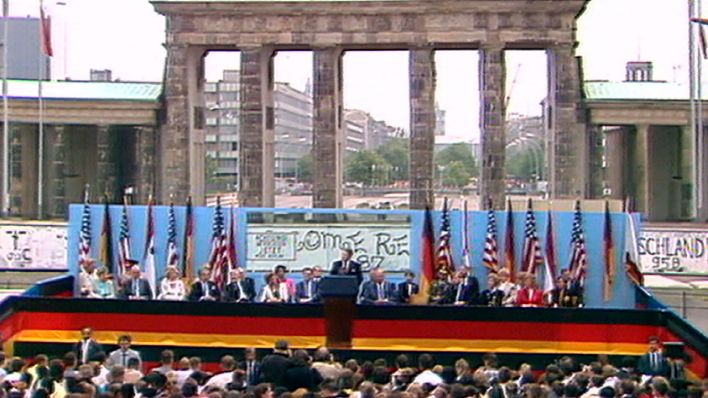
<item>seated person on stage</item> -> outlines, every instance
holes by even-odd
[[[566,280],[566,284],[569,294],[577,298],[578,303],[575,307],[583,307],[584,287],[581,281],[573,277],[570,270],[566,269],[562,271],[561,276]]]
[[[258,296],[258,302],[267,303],[285,303],[289,302],[289,298],[285,284],[281,283],[278,277],[275,273],[268,273],[265,278],[266,283]]]
[[[419,285],[414,282],[415,274],[411,271],[406,271],[404,275],[405,277],[405,281],[398,284],[399,300],[400,303],[410,303],[410,298],[415,295],[419,293]]]
[[[321,283],[322,275],[322,268],[319,266],[314,266],[312,269],[312,280],[319,285]]]
[[[115,286],[111,278],[111,276],[106,268],[102,268],[97,271],[97,277],[99,278],[94,281],[93,290],[94,297],[104,298],[106,299],[111,298],[115,298],[116,296]]]
[[[164,300],[181,301],[185,299],[185,295],[186,293],[183,281],[179,278],[180,274],[176,266],[171,265],[166,268],[165,275],[160,284],[160,292],[158,296],[158,300]]]
[[[138,264],[132,266],[128,272],[131,278],[124,282],[121,293],[121,298],[131,300],[151,300],[153,297],[153,293],[149,283],[146,279],[142,278],[142,273]]]
[[[230,272],[231,278],[231,282],[225,287],[223,296],[224,301],[233,302],[252,302],[255,297],[255,284],[253,279],[246,276],[246,272],[243,268],[239,267],[234,269]]]
[[[392,283],[385,280],[384,270],[380,268],[374,268],[371,273],[371,278],[372,279],[361,284],[358,303],[369,304],[393,304],[397,302],[396,286]]]
[[[98,298],[94,293],[94,285],[96,280],[98,279],[95,267],[95,260],[88,258],[83,265],[80,265],[79,281],[80,293],[80,297]]]
[[[568,282],[565,277],[560,276],[556,278],[555,288],[550,292],[550,306],[555,308],[562,307],[578,307],[582,302],[578,297],[571,293],[570,289],[568,287]]]
[[[444,304],[445,300],[447,296],[447,291],[449,286],[448,279],[448,274],[444,269],[440,269],[437,273],[435,279],[431,283],[429,294],[429,304]]]
[[[462,272],[457,272],[452,275],[450,283],[446,292],[446,296],[444,300],[444,304],[450,304],[458,306],[462,306],[470,304],[472,299],[472,285],[464,285],[463,279],[467,276]]]
[[[499,288],[504,294],[502,301],[502,306],[509,307],[514,306],[516,302],[516,298],[519,286],[514,283],[510,281],[510,275],[507,269],[501,269],[497,274],[499,281]]]
[[[278,265],[274,268],[274,272],[282,285],[283,283],[287,289],[287,293],[290,298],[295,297],[295,283],[293,279],[287,278],[288,268],[284,265]]]
[[[460,270],[460,277],[464,285],[467,286],[470,292],[469,304],[476,304],[479,300],[480,287],[478,279],[473,275],[469,266],[462,266]]]
[[[479,304],[482,305],[492,307],[501,307],[504,296],[504,292],[499,289],[499,280],[496,275],[490,274],[487,279],[487,288],[482,292],[480,296],[480,300]]]
[[[349,275],[357,277],[357,283],[360,285],[363,279],[362,272],[362,268],[360,264],[352,259],[354,253],[352,249],[347,248],[341,250],[341,259],[333,262],[332,267],[330,273],[332,275]]]
[[[535,275],[530,273],[520,274],[520,278],[523,283],[523,287],[518,291],[517,296],[516,305],[522,307],[539,307],[543,306],[543,293],[541,289],[537,287]]]
[[[297,303],[315,303],[319,301],[319,283],[313,280],[313,272],[311,267],[305,267],[302,272],[303,276],[303,280],[297,283],[296,288],[296,294],[295,298]]]
[[[214,282],[210,280],[211,272],[210,268],[208,266],[204,266],[199,272],[199,279],[192,284],[188,298],[189,301],[218,301],[220,297],[220,293],[219,289]]]

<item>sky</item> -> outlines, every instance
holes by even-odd
[[[45,6],[52,17],[54,56],[52,62],[53,78],[88,79],[90,69],[112,69],[114,78],[126,81],[161,81],[164,68],[164,18],[155,12],[148,0],[44,0]],[[623,80],[625,62],[635,60],[654,61],[655,79],[686,83],[688,79],[688,53],[687,0],[592,0],[578,23],[578,54],[583,57],[585,80]],[[392,125],[408,128],[409,118],[407,52],[346,52],[343,63],[345,107],[362,109]],[[441,108],[446,110],[446,141],[479,140],[478,55],[476,51],[443,51],[436,54],[437,85],[436,100]],[[509,99],[508,114],[540,115],[541,108],[539,104],[545,95],[547,66],[544,53],[536,51],[507,52],[507,95]],[[312,53],[279,53],[274,64],[276,80],[285,81],[302,90],[311,76]],[[207,79],[218,79],[223,68],[238,68],[238,54],[211,54],[207,59]],[[39,0],[10,0],[10,15],[15,16],[37,16]]]

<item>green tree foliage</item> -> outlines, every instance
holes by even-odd
[[[465,143],[454,143],[435,155],[435,164],[440,167],[449,167],[454,162],[459,162],[470,177],[478,176],[478,169],[476,160],[469,145]],[[459,166],[455,166],[456,169]]]
[[[297,160],[298,181],[307,182],[312,182],[313,168],[313,157],[310,153]]]
[[[357,182],[366,185],[381,185],[388,184],[387,177],[390,172],[391,167],[381,155],[374,151],[364,150],[352,154],[347,157],[347,161],[345,166],[346,178],[348,182]]]
[[[444,169],[440,169],[443,185],[447,187],[455,187],[460,188],[465,186],[469,183],[471,176],[464,164],[460,161],[453,161],[444,166]]]
[[[400,181],[408,179],[409,169],[409,150],[408,139],[402,138],[396,138],[389,141],[375,150],[391,167],[390,176],[390,181]]]

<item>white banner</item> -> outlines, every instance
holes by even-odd
[[[9,270],[67,270],[67,227],[54,225],[24,225],[2,224],[0,228],[0,269]]]
[[[402,271],[410,268],[410,224],[367,225],[359,226],[330,224],[320,225],[266,225],[250,224],[248,228],[248,264],[249,270],[263,271],[272,270],[275,265],[282,264],[288,267],[291,271],[317,265],[328,271],[332,263],[339,258],[341,248],[351,248],[355,252],[354,259],[362,264],[364,270],[379,266],[388,271]]]
[[[642,271],[646,273],[676,273],[699,274],[708,274],[708,232],[694,231],[643,230],[639,239],[639,252]]]

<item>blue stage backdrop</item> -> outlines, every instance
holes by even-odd
[[[604,303],[602,291],[604,270],[603,246],[604,213],[583,212],[583,225],[589,261],[585,292],[585,302],[588,307],[635,308],[635,290],[624,269],[624,252],[627,215],[623,213],[612,213],[611,218],[616,260],[615,283],[613,297],[609,302]],[[342,209],[285,209],[233,208],[233,218],[237,223],[236,235],[238,263],[248,269],[247,255],[248,213],[294,214],[313,213],[357,216],[386,215],[408,216],[410,220],[409,250],[410,267],[418,276],[420,268],[420,245],[424,211],[385,211]],[[481,261],[486,233],[487,213],[483,211],[475,211],[468,214],[469,230],[467,236],[470,252],[470,262],[482,288],[486,285],[487,271]],[[208,260],[211,242],[213,207],[194,207],[194,267],[195,272]],[[566,268],[569,260],[573,212],[554,212],[553,216],[557,262],[561,268]],[[131,206],[128,210],[132,257],[141,261],[145,250],[146,218],[147,206]],[[165,266],[167,247],[168,206],[154,206],[156,236],[157,278],[162,278]],[[75,275],[78,271],[78,245],[83,205],[75,204],[70,206],[70,216],[68,250],[69,272]],[[454,210],[450,212],[452,243],[455,264],[462,264],[463,215],[461,211]],[[103,218],[104,205],[91,205],[91,255],[98,259]],[[522,256],[526,214],[522,212],[514,212],[515,253],[518,265]],[[116,261],[122,206],[110,206],[114,261]],[[186,208],[182,206],[175,206],[178,251],[182,252],[183,245]],[[506,212],[499,210],[496,214],[501,260],[503,256],[506,228]],[[545,242],[545,235],[548,212],[535,212],[537,223],[537,232],[543,249]],[[255,279],[258,287],[262,286],[265,272],[261,271],[248,273]],[[402,271],[388,273],[390,279],[396,283],[404,278]],[[436,235],[439,231],[440,211],[433,212]],[[224,207],[224,215],[227,231],[230,218],[230,208]],[[330,265],[324,259],[320,266],[327,270]],[[296,280],[300,279],[299,273],[293,272],[290,276]]]

